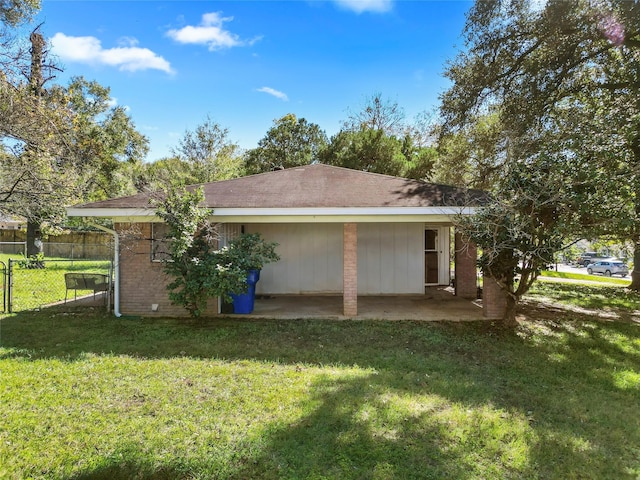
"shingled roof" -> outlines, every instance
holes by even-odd
[[[478,190],[470,190],[390,176],[319,164],[314,164],[221,181],[202,184],[205,197],[205,206],[211,208],[287,208],[400,207],[478,206],[486,201],[486,193]],[[77,209],[89,208],[94,209],[143,209],[151,207],[149,194],[139,194],[133,196],[118,198],[76,206]]]

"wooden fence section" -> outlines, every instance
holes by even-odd
[[[50,235],[43,240],[43,252],[46,257],[55,257],[75,259],[107,259],[111,257],[113,253],[113,237],[107,233],[97,232],[70,232],[54,236]],[[26,240],[26,232],[22,230],[0,230],[0,253],[20,253],[24,252],[24,243]]]

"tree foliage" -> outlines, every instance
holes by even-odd
[[[638,169],[640,157],[635,154],[640,132],[637,128],[640,70],[638,60],[640,5],[636,2],[605,0],[600,2],[555,0],[539,4],[517,1],[488,0],[476,3],[469,12],[464,33],[467,48],[449,66],[447,73],[454,85],[441,97],[445,136],[458,135],[469,138],[469,134],[487,114],[498,114],[502,132],[495,141],[495,157],[503,169],[518,164],[527,164],[536,169],[540,157],[545,159],[546,184],[533,184],[528,196],[537,195],[542,205],[552,202],[557,216],[565,215],[555,224],[543,224],[551,233],[560,225],[567,235],[585,235],[585,226],[591,229],[590,233],[607,232],[629,235],[640,253],[639,222]],[[529,242],[510,252],[520,256],[520,265],[524,265],[527,252],[536,250],[536,233],[540,227],[532,222],[528,231]],[[495,192],[498,201],[506,201],[524,193],[512,188],[512,182],[498,182]],[[635,261],[634,286],[640,281],[640,257]],[[620,208],[604,212],[600,206],[612,206],[617,203]],[[501,242],[488,242],[479,246],[486,248]],[[521,214],[527,213],[527,207],[519,206]]]
[[[498,192],[512,192],[509,196],[499,194],[495,197],[475,215],[458,218],[457,225],[469,240],[481,247],[480,267],[485,274],[494,279],[506,294],[507,306],[504,320],[506,325],[514,323],[518,303],[542,271],[554,262],[554,255],[564,244],[573,213],[569,194],[561,176],[550,175],[555,160],[544,154],[530,158],[525,162],[512,162],[505,166],[496,186]]]
[[[321,163],[370,172],[416,179],[426,179],[431,176],[437,153],[435,149],[429,145],[429,129],[430,117],[425,114],[418,117],[414,125],[406,124],[404,111],[397,103],[385,99],[381,93],[375,93],[366,99],[364,104],[358,112],[350,111],[349,117],[343,123],[342,130],[332,137],[329,143],[319,156]]]
[[[172,279],[167,285],[170,301],[174,304],[183,306],[192,316],[199,316],[206,311],[207,302],[210,287],[206,279],[216,273],[216,263],[210,260],[215,250],[216,237],[214,228],[207,220],[209,214],[208,210],[198,206],[205,197],[201,190],[189,191],[185,189],[169,191],[164,200],[158,204],[156,214],[168,224],[169,260],[164,263],[164,270]]]
[[[411,136],[406,136],[400,139],[387,135],[384,131],[367,128],[363,128],[357,131],[343,130],[331,138],[328,146],[320,155],[320,163],[364,171],[408,178],[423,179],[429,176],[435,160],[436,153],[435,149],[428,147],[419,147],[414,144]]]
[[[66,205],[132,192],[128,172],[123,172],[123,165],[141,161],[147,150],[147,139],[136,131],[130,118],[122,107],[111,107],[108,89],[80,78],[73,79],[67,88],[53,82],[60,68],[49,61],[46,43],[39,27],[30,33],[29,57],[4,55],[3,69],[0,75],[0,139],[4,146],[0,161],[0,208],[9,213],[21,215],[27,219],[27,251],[29,255],[37,253],[35,241],[41,234],[41,224],[57,225],[64,217]]]
[[[25,85],[7,86],[13,90],[12,98],[17,99],[16,92],[20,92],[21,105],[31,104],[36,108],[15,113],[1,134],[12,140],[11,147],[6,147],[0,163],[3,173],[0,183],[0,203],[5,211],[23,216],[38,230],[43,222],[53,225],[59,224],[65,217],[65,207],[70,204],[133,193],[135,189],[131,181],[130,170],[133,164],[140,163],[147,153],[147,139],[139,133],[122,107],[110,106],[109,90],[96,83],[75,77],[67,88],[57,85],[42,89],[39,97],[30,96]]]
[[[0,5],[0,81],[7,81],[13,84],[16,77],[28,78],[29,52],[28,39],[20,36],[19,29],[31,21],[40,8],[41,0],[1,0]]]
[[[3,211],[21,215],[27,218],[27,255],[32,256],[40,253],[37,242],[40,237],[40,225],[45,217],[58,218],[62,213],[62,203],[68,194],[76,191],[71,167],[64,155],[67,145],[64,136],[71,116],[65,107],[65,94],[58,88],[45,89],[45,84],[54,76],[50,73],[58,69],[47,60],[46,41],[37,27],[28,37],[31,45],[29,62],[25,64],[20,52],[6,64],[0,79],[0,95],[4,103],[1,108],[2,126],[0,130],[1,140],[10,146],[2,157],[2,174],[0,178],[0,191]],[[24,79],[15,73],[24,73]]]
[[[405,114],[403,108],[397,103],[384,98],[381,92],[377,92],[364,99],[364,103],[359,111],[350,111],[348,118],[343,123],[342,130],[357,132],[363,130],[382,131],[387,137],[403,137],[407,132],[407,126],[405,122]]]
[[[245,156],[245,167],[247,175],[311,164],[318,161],[320,152],[326,147],[327,137],[323,130],[316,124],[310,123],[305,119],[290,113],[276,120],[265,136],[258,143],[257,148],[249,150]]]
[[[146,162],[141,165],[136,165],[132,172],[133,178],[133,182],[137,191],[142,192],[155,192],[165,190],[168,186],[172,186],[176,188],[196,183],[192,174],[190,165],[186,162],[175,156],[161,158],[151,162]]]
[[[198,183],[204,183],[238,177],[242,171],[242,158],[239,146],[230,140],[228,130],[207,116],[204,122],[196,127],[195,131],[186,131],[173,153],[188,168],[187,184]]]
[[[435,182],[464,187],[486,190],[493,190],[501,176],[506,158],[503,145],[506,140],[505,130],[497,113],[483,115],[462,126],[454,132],[443,132],[438,141],[438,153],[432,178]]]
[[[31,19],[34,14],[40,9],[41,0],[2,0],[0,3],[0,22],[5,25],[13,27]]]
[[[111,104],[110,89],[101,85],[94,81],[89,81],[81,77],[74,77],[66,90],[69,110],[74,113],[69,133],[69,146],[67,155],[78,168],[84,190],[81,194],[85,200],[94,201],[133,193],[135,189],[132,180],[131,170],[145,159],[148,149],[148,139],[138,132],[131,118],[123,107]]]
[[[156,214],[168,224],[169,257],[164,264],[164,270],[172,278],[167,287],[172,304],[183,306],[192,316],[197,317],[206,312],[208,299],[212,297],[221,297],[230,301],[230,295],[247,292],[247,272],[252,269],[260,269],[267,263],[280,260],[275,251],[277,244],[264,241],[259,234],[244,234],[230,241],[228,245],[218,249],[219,242],[216,225],[209,221],[210,210],[199,205],[205,199],[201,189],[194,190],[182,189],[170,189],[163,200],[158,202]]]

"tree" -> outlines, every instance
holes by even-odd
[[[503,242],[488,241],[492,235],[476,236],[482,249],[491,249],[495,264],[485,261],[483,268],[501,284],[507,296],[524,291],[512,284],[516,277],[509,275],[513,265],[500,259],[517,256],[517,269],[530,268],[532,277],[537,275],[536,265],[528,267],[527,256],[539,251],[538,239],[555,238],[561,233],[567,238],[583,236],[587,227],[592,234],[605,231],[630,234],[640,253],[637,168],[640,160],[634,153],[638,129],[622,127],[635,125],[639,84],[637,59],[640,6],[629,2],[575,2],[553,1],[541,5],[512,1],[477,2],[469,13],[465,31],[467,49],[450,64],[446,74],[454,84],[442,97],[443,130],[445,135],[464,135],[478,119],[490,113],[498,115],[502,130],[495,143],[496,158],[502,166],[501,175],[525,174],[516,164],[543,171],[526,195],[514,186],[518,183],[499,181],[494,191],[496,203],[511,203],[519,216],[504,214],[503,230],[528,241],[516,247]],[[519,195],[536,199],[536,204],[555,214],[543,222],[518,222],[539,207],[515,201]],[[607,175],[598,175],[613,167],[628,173],[622,184],[615,185]],[[604,205],[611,206],[617,202],[625,207],[609,212],[610,221],[594,222]],[[623,103],[627,108],[616,121],[609,114]],[[507,313],[508,320],[513,318],[518,298],[517,294]],[[638,284],[639,270],[634,273],[632,287]],[[608,135],[621,128],[627,135]],[[543,245],[562,247],[557,243],[543,241]],[[593,135],[601,127],[606,135]],[[524,235],[516,233],[525,227]],[[634,267],[639,268],[640,257]]]
[[[37,27],[31,34],[30,65],[26,83],[3,84],[3,93],[20,105],[14,109],[15,104],[11,104],[8,110],[9,122],[3,129],[5,136],[18,143],[14,148],[14,156],[5,157],[3,181],[4,205],[9,213],[19,213],[27,219],[26,246],[26,255],[33,256],[41,253],[40,230],[44,215],[52,216],[58,213],[56,207],[64,196],[64,187],[70,187],[69,182],[70,176],[66,170],[60,175],[56,175],[57,171],[62,171],[63,161],[60,156],[63,149],[62,138],[55,133],[65,126],[56,120],[66,120],[65,112],[61,108],[59,91],[48,92],[44,86],[52,77],[45,77],[44,72],[51,72],[57,68],[48,63],[44,38]],[[42,196],[46,196],[46,202],[41,201]],[[60,181],[55,180],[55,176],[60,176]]]
[[[156,214],[168,224],[169,256],[164,265],[164,269],[171,279],[167,287],[172,304],[183,306],[195,318],[206,312],[208,298],[220,296],[230,301],[230,295],[247,292],[247,274],[250,269],[261,269],[264,264],[279,260],[279,256],[275,252],[276,243],[265,242],[259,234],[244,234],[230,242],[228,246],[217,248],[218,241],[216,226],[209,221],[210,210],[199,206],[204,199],[203,189],[191,190],[182,188],[169,190],[164,199],[158,202]]]
[[[376,130],[364,127],[358,131],[344,130],[332,137],[326,149],[321,153],[320,158],[321,163],[369,172],[410,178],[423,179],[428,177],[435,160],[435,149],[427,147],[418,147],[414,145],[412,137],[408,135],[401,139],[388,135],[382,130]]]
[[[297,119],[296,115],[290,113],[274,121],[273,125],[262,139],[258,143],[258,147],[247,152],[245,156],[245,168],[247,174],[254,174],[298,166],[311,164],[318,161],[320,152],[325,148],[327,141],[326,133],[316,124],[310,123],[304,118]]]
[[[365,128],[358,131],[343,130],[331,138],[329,145],[320,157],[322,163],[369,172],[400,176],[404,159],[401,150],[402,144],[396,138],[385,135],[384,131]]]
[[[0,178],[0,203],[5,211],[27,217],[27,256],[39,253],[36,240],[42,236],[42,223],[57,224],[64,218],[66,205],[83,201],[101,199],[133,191],[127,175],[122,172],[124,163],[140,162],[147,152],[147,139],[138,133],[123,108],[110,106],[109,90],[96,83],[79,78],[73,79],[67,89],[51,83],[58,68],[47,61],[46,42],[37,28],[31,35],[31,59],[26,79],[4,76],[0,85],[0,95],[7,108],[1,108],[0,136],[11,146],[0,160],[3,174]]]
[[[14,27],[26,21],[31,19],[34,14],[40,9],[40,0],[3,0],[0,4],[0,22],[5,25],[12,27]]]
[[[417,116],[415,125],[408,125],[405,121],[404,111],[397,103],[386,100],[381,93],[375,93],[366,99],[361,109],[356,112],[351,111],[347,120],[343,122],[342,130],[332,137],[326,149],[321,152],[319,160],[323,163],[357,170],[416,179],[426,179],[431,176],[437,153],[430,144],[429,124],[431,120],[427,114]]]
[[[174,156],[161,158],[152,162],[147,162],[143,164],[135,166],[132,170],[133,180],[136,190],[140,192],[153,192],[165,190],[169,186],[177,187],[189,185],[195,183],[192,173],[190,164]]]
[[[576,1],[551,1],[541,5],[527,2],[494,0],[476,3],[469,13],[464,33],[468,48],[448,67],[447,74],[454,84],[442,97],[446,133],[458,133],[480,116],[491,110],[499,112],[501,124],[505,126],[505,141],[498,149],[510,162],[523,160],[509,153],[514,142],[527,143],[538,152],[565,152],[552,157],[561,163],[551,169],[569,173],[564,182],[575,210],[573,234],[580,235],[588,227],[591,234],[604,233],[628,237],[635,245],[632,288],[640,289],[640,132],[638,128],[640,88],[640,5],[635,2],[604,0],[600,2]],[[612,205],[616,203],[621,207],[607,212],[607,221],[591,223],[598,205]],[[617,174],[600,176],[597,173],[611,170]],[[506,190],[499,193],[505,198],[514,193]],[[553,135],[538,135],[541,130],[549,130]]]
[[[574,177],[580,180],[575,186],[577,201],[581,206],[581,223],[590,237],[599,237],[634,243],[634,269],[630,288],[640,290],[640,183],[640,99],[636,96],[604,88],[592,90],[577,101],[562,105],[563,123],[568,133],[565,141],[567,148],[574,153]],[[632,69],[631,76],[613,69],[626,68],[626,61],[610,67],[610,77],[617,76],[616,84],[632,83],[635,75],[640,80],[640,72]],[[619,52],[623,57],[626,52]]]
[[[478,246],[482,252],[479,263],[484,274],[496,281],[505,294],[506,309],[503,321],[506,326],[515,326],[517,307],[522,297],[530,288],[542,270],[554,263],[554,254],[563,247],[567,233],[571,227],[573,210],[572,193],[568,191],[561,171],[556,171],[557,158],[548,152],[531,155],[525,160],[507,162],[495,186],[497,194],[476,215],[457,218],[456,225],[463,233],[465,237]]]
[[[10,0],[0,3],[0,15],[4,21],[0,35],[0,139],[4,145],[4,155],[0,156],[0,208],[7,212],[21,215],[27,218],[27,256],[39,253],[35,241],[43,235],[42,224],[57,225],[64,219],[66,206],[73,203],[100,199],[134,192],[130,172],[141,163],[148,149],[146,137],[137,132],[124,108],[110,105],[109,89],[80,78],[73,79],[67,88],[53,82],[59,69],[49,58],[48,46],[38,26],[29,36],[29,48],[23,48],[23,42],[8,28],[29,19],[40,3],[34,0]]]
[[[30,55],[28,45],[17,33],[17,29],[30,21],[40,8],[40,0],[2,0],[0,4],[0,81],[7,81],[11,83],[19,76],[27,76]]]
[[[186,131],[178,146],[172,152],[176,157],[190,166],[191,173],[188,183],[204,183],[237,177],[241,175],[242,161],[239,146],[228,139],[228,129],[224,128],[207,116],[206,120],[193,131]]]
[[[193,316],[200,316],[206,309],[208,296],[207,286],[204,280],[215,273],[215,262],[210,261],[216,240],[214,226],[207,222],[209,214],[208,210],[199,206],[204,198],[202,190],[189,191],[185,189],[169,191],[166,196],[157,206],[157,215],[168,224],[169,261],[165,263],[164,270],[172,279],[167,286],[171,302],[177,305],[182,305]]]
[[[438,140],[438,153],[432,178],[436,182],[470,188],[489,190],[494,188],[501,175],[505,160],[504,152],[501,148],[506,139],[505,130],[501,124],[499,115],[495,113],[474,118],[456,131],[447,133],[441,131]]]
[[[40,0],[5,0],[0,3],[0,98],[2,107],[0,111],[0,134],[11,133],[15,135],[19,129],[13,126],[17,123],[15,119],[24,119],[33,108],[32,98],[28,93],[23,82],[31,76],[30,69],[32,65],[31,44],[28,38],[19,37],[18,28],[30,21],[33,16],[40,8]],[[46,69],[53,66],[49,64],[41,66]],[[32,34],[37,34],[40,28],[36,28]],[[15,138],[12,134],[8,136]]]
[[[380,92],[377,92],[366,98],[364,104],[360,110],[356,112],[350,112],[348,119],[343,124],[342,130],[353,131],[367,130],[382,131],[387,136],[403,137],[407,132],[404,110],[400,107],[398,103],[385,100]]]
[[[135,189],[132,180],[131,170],[143,161],[148,151],[148,139],[137,131],[131,118],[123,107],[111,105],[110,88],[102,86],[94,81],[89,81],[81,77],[74,77],[66,90],[69,110],[74,113],[69,136],[69,146],[66,154],[78,168],[82,179],[83,190],[81,194],[85,201],[95,201],[133,193]]]
[[[403,163],[403,167],[400,176],[407,178],[422,180],[432,179],[433,169],[438,156],[436,148],[429,146],[422,146],[416,143],[416,137],[407,133],[402,140],[402,144],[401,151],[404,158]]]

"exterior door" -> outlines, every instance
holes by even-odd
[[[425,231],[424,236],[425,278],[425,285],[439,285],[439,254],[438,245],[439,247],[438,229],[434,229],[426,228]]]

